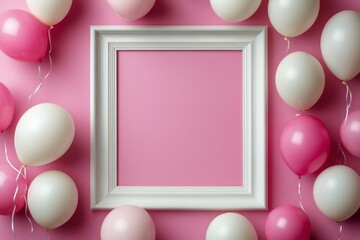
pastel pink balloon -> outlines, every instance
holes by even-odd
[[[20,176],[17,182],[16,180],[18,173],[8,165],[0,165],[0,215],[11,215],[13,211],[14,206],[16,203],[16,212],[19,212],[25,205],[25,199],[26,183],[25,179],[21,176]],[[13,198],[17,188],[18,188],[18,192],[15,199],[14,203]]]
[[[345,148],[353,155],[359,158],[360,158],[360,109],[349,114],[346,120],[346,123],[345,121],[341,124],[340,131],[340,135],[341,141]]]
[[[140,18],[146,15],[152,8],[155,3],[155,0],[107,0],[108,3],[113,10],[121,17],[130,20],[135,20]]]
[[[301,176],[313,173],[319,169],[325,162],[329,155],[331,142],[330,139],[330,135],[328,130],[322,121],[315,117],[307,115],[303,115],[296,117],[286,125],[282,132],[280,140],[280,152],[286,164],[296,175]]]
[[[9,10],[0,15],[0,50],[13,59],[26,62],[34,62],[42,60],[47,53],[48,45],[48,34],[47,34],[49,27],[41,22],[31,14],[25,11],[17,9]]]
[[[271,211],[266,220],[265,227],[265,235],[267,240],[306,240],[310,239],[311,232],[311,228],[310,221],[308,217],[304,211],[297,207],[289,205],[285,205],[277,208]]]
[[[8,88],[3,84],[0,81],[0,131],[4,131],[9,126],[12,121],[14,113],[14,103],[12,95]]]
[[[101,240],[119,240],[121,239],[126,240],[155,240],[155,227],[153,222],[149,214],[143,209],[139,207],[131,205],[126,205],[121,207],[113,209],[105,218],[102,224],[101,229]]]

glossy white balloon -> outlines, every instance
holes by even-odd
[[[328,20],[322,32],[321,39],[321,52],[326,64],[332,73],[339,79],[343,81],[347,81],[352,79],[360,73],[360,13],[352,10],[346,10],[348,11],[343,11],[336,14]]]
[[[249,18],[256,12],[260,5],[261,1],[262,0],[210,0],[210,5],[211,3],[212,8],[217,15],[217,16],[226,21],[231,22],[239,22],[245,20]]]
[[[44,228],[49,229],[57,228],[67,222],[73,215],[77,207],[78,201],[78,193],[77,188],[73,180],[65,173],[58,171],[47,171],[37,176],[32,182],[29,187],[28,194],[28,207],[32,216],[37,223]]]
[[[349,167],[341,165],[337,165],[328,168],[319,174],[314,183],[313,194],[315,202],[320,211],[329,218],[337,222],[343,221],[349,218],[357,212],[360,206],[360,178],[356,171],[355,171]]]
[[[121,17],[125,19],[131,20],[135,20],[144,17],[153,7],[155,3],[155,0],[107,0],[108,3],[111,8]]]
[[[295,37],[307,31],[314,23],[318,16],[320,7],[320,0],[269,0],[268,7],[268,15],[271,23],[276,30],[281,34],[286,37]]]
[[[58,105],[50,103],[42,103],[31,108],[24,113],[16,126],[14,139],[15,149],[19,159],[25,166],[37,166],[46,164],[56,160],[66,152],[72,143],[75,133],[75,126],[71,115],[62,107]]]
[[[42,22],[47,25],[52,26],[58,23],[63,20],[68,13],[70,9],[72,4],[72,0],[26,0],[27,4],[28,7],[31,13]]]
[[[247,218],[242,215],[235,213],[225,213],[218,216],[212,221],[208,227],[206,235],[206,240],[258,240],[257,234],[255,229],[251,223]]]
[[[298,110],[306,110],[313,106],[320,98],[323,92],[325,84],[325,76],[323,68],[317,59],[311,55],[305,52],[294,52],[285,57],[280,63],[276,72],[276,88],[281,98],[291,107]]]

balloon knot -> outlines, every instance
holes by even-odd
[[[284,41],[288,41],[288,38],[286,37],[284,37]]]
[[[50,29],[53,29],[55,27],[52,25],[51,24]]]
[[[44,228],[45,233],[46,232],[49,232],[49,229],[48,228]]]
[[[26,164],[22,164],[22,168],[26,168],[28,166]]]
[[[342,84],[346,86],[347,84],[347,82],[346,81],[342,81]]]

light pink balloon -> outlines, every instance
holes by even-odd
[[[346,123],[345,121],[341,124],[340,131],[340,135],[341,141],[345,148],[353,155],[359,158],[360,158],[360,109],[349,114],[346,120]]]
[[[9,126],[12,121],[14,113],[14,103],[12,95],[8,88],[3,84],[0,81],[0,131],[4,131]]]
[[[156,0],[107,0],[108,3],[113,10],[121,17],[130,20],[135,20],[140,18],[146,15],[152,8]]]
[[[155,227],[153,222],[149,214],[143,209],[139,207],[131,205],[128,205],[113,209],[105,218],[102,224],[101,231],[101,240],[119,240],[121,239],[126,240],[155,240]]]
[[[324,123],[317,118],[307,115],[303,115],[296,117],[286,125],[282,132],[280,140],[280,152],[286,164],[296,175],[301,176],[313,173],[319,169],[325,162],[329,155],[330,149],[330,134]]]
[[[8,165],[0,165],[0,215],[11,215],[13,211],[14,205],[16,203],[16,212],[19,212],[25,205],[25,197],[26,183],[25,179],[21,176],[19,178],[17,182],[16,180],[18,173]],[[13,198],[17,188],[18,188],[18,192],[15,199],[14,203]]]
[[[305,212],[299,208],[294,206],[288,205],[284,205],[286,206],[281,206],[271,211],[266,220],[265,227],[265,235],[267,240],[306,240],[310,239],[311,231],[311,227],[309,219]]]
[[[0,15],[0,50],[13,59],[26,62],[34,62],[42,60],[47,53],[48,45],[48,34],[47,34],[49,27],[41,22],[31,14],[25,11],[17,9],[9,10]]]

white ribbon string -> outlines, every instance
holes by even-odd
[[[339,228],[338,240],[341,240],[342,230],[343,232],[343,226],[341,222],[338,222]]]
[[[290,40],[286,37],[284,37],[284,39],[287,43],[287,48],[286,53],[288,53],[290,49],[291,43],[290,45]]]
[[[340,152],[342,157],[343,162],[341,162],[341,159],[337,158],[337,164],[340,165],[345,165],[347,161],[347,158],[345,153],[342,147],[341,142],[339,139],[338,146],[338,152],[337,154],[338,156]]]
[[[298,187],[298,191],[299,205],[302,210],[306,213],[302,203],[302,197],[301,192],[302,184],[302,180],[301,176],[299,176]]]
[[[38,78],[40,82],[39,84],[34,91],[28,98],[28,106],[33,96],[40,90],[43,85],[45,81],[50,75],[52,71],[52,57],[51,59],[52,45],[51,34],[50,32],[53,27],[50,27],[48,30],[49,48],[48,54],[49,64],[49,70],[47,74],[42,78],[42,73],[41,62],[39,62],[38,67]]]
[[[26,194],[24,194],[25,208],[25,215],[30,225],[30,230],[32,234],[34,230],[32,221],[28,214],[28,203]],[[24,170],[25,182],[27,178],[27,174],[26,167],[24,167]],[[24,192],[26,193],[28,188],[27,184],[26,183]]]
[[[349,114],[349,110],[351,106],[352,102],[352,93],[349,86],[346,82],[342,82],[345,84],[346,88],[346,107],[345,112],[344,125],[346,122]]]

